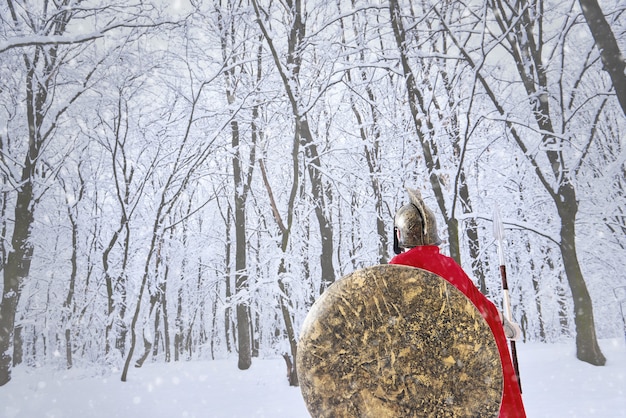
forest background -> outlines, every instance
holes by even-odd
[[[290,368],[290,382],[296,384],[297,331],[313,301],[336,279],[359,268],[387,262],[391,255],[394,210],[407,201],[405,187],[418,187],[437,217],[445,251],[459,262],[487,296],[501,307],[502,289],[492,222],[495,209],[500,208],[506,231],[506,259],[514,319],[521,325],[524,340],[552,342],[575,337],[577,358],[598,366],[606,362],[596,339],[621,335],[626,243],[626,151],[624,147],[626,88],[623,52],[626,46],[625,4],[619,0],[579,0],[362,1],[240,0],[191,1],[9,0],[0,6],[0,265],[3,277],[0,311],[0,386],[9,382],[14,365],[119,368],[125,381],[132,363],[225,358],[236,352],[240,369],[248,369],[254,357],[283,355]]]

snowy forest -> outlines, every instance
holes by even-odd
[[[484,294],[501,307],[502,289],[493,225],[494,211],[499,210],[505,229],[505,254],[513,315],[527,341],[573,341],[578,359],[601,367],[606,360],[596,340],[623,335],[621,304],[626,283],[626,80],[622,51],[626,51],[626,4],[620,0],[333,0],[8,0],[0,5],[0,267],[3,276],[0,312],[0,386],[9,383],[15,365],[118,368],[123,380],[143,363],[233,358],[239,369],[247,369],[256,358],[283,356],[291,369],[290,383],[297,385],[296,363],[298,330],[314,300],[334,281],[357,269],[387,262],[392,256],[394,211],[408,201],[406,187],[418,188],[437,217],[443,252],[456,259]]]

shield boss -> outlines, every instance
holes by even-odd
[[[313,305],[303,324],[298,345],[297,367],[301,389],[307,407],[313,418],[368,417],[374,418],[427,417],[496,417],[499,411],[503,388],[502,368],[495,340],[487,323],[469,299],[441,277],[421,269],[397,265],[380,265],[355,271],[334,283]]]

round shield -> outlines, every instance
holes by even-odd
[[[298,344],[297,367],[301,390],[308,409],[314,418],[369,417],[373,418],[394,417],[496,417],[499,412],[503,389],[502,369],[496,342],[487,323],[470,300],[446,280],[425,270],[399,265],[379,265],[354,272],[337,281],[314,303],[303,324]]]

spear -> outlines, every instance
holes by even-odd
[[[493,217],[493,232],[498,245],[498,251],[503,294],[503,305],[506,318],[509,322],[513,323],[507,278],[504,251],[504,227],[500,218],[498,205],[495,206]],[[510,340],[511,355],[515,372],[519,387],[521,393],[521,384],[515,340]]]

